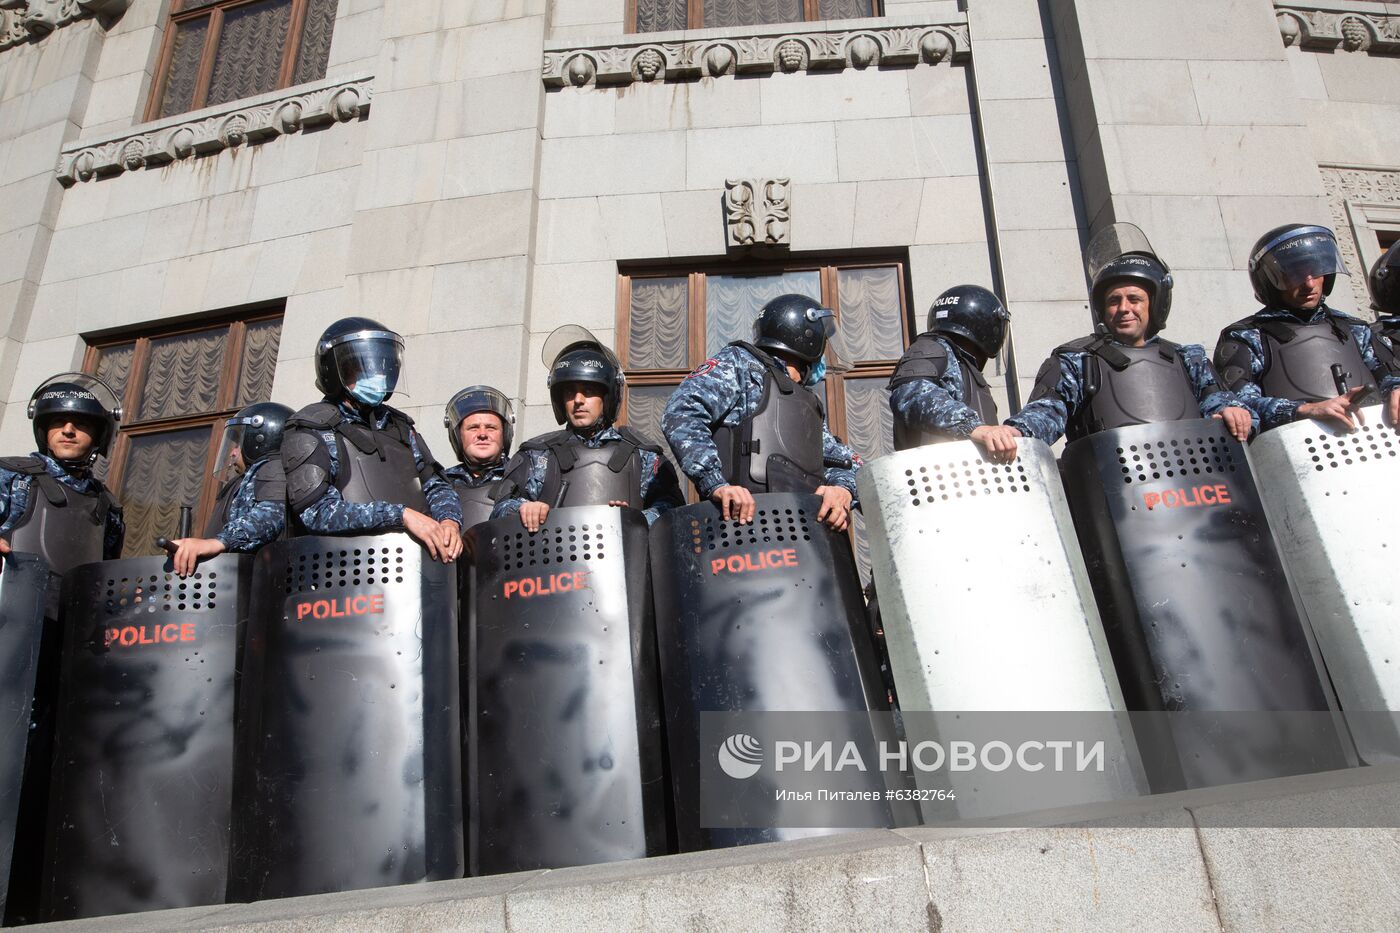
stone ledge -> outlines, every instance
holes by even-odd
[[[58,181],[65,186],[189,158],[297,132],[309,127],[367,117],[371,104],[373,75],[363,75],[347,78],[325,79],[139,125],[123,132],[67,144],[62,148],[56,171]]]
[[[1276,0],[1275,8],[1281,34],[1285,45],[1297,45],[1301,48],[1330,51],[1340,48],[1346,51],[1385,54],[1400,53],[1400,16],[1389,13],[1387,4],[1357,0],[1350,2],[1317,2],[1305,4]]]
[[[32,40],[37,42],[58,28],[92,16],[115,16],[125,11],[131,0],[0,0],[0,51]]]
[[[968,60],[971,53],[966,17],[931,24],[916,17],[886,17],[802,24],[795,30],[791,24],[637,34],[585,44],[552,42],[545,45],[542,79],[547,87],[630,84],[634,82],[680,81],[740,74],[765,74],[852,68],[907,66]]]

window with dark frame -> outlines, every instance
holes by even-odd
[[[281,308],[213,322],[204,321],[89,341],[82,369],[107,381],[121,397],[125,415],[109,455],[105,481],[122,503],[127,530],[122,557],[159,553],[153,541],[176,531],[181,506],[193,507],[197,535],[211,513],[216,495],[214,462],[226,419],[244,406],[269,399],[282,328]]]
[[[158,78],[146,114],[146,120],[158,119],[253,96],[325,77],[338,0],[174,0],[157,71]]]
[[[1383,252],[1387,250],[1397,242],[1400,241],[1400,229],[1390,229],[1378,228],[1376,232],[1380,249]]]
[[[622,415],[626,423],[665,446],[660,429],[661,414],[672,392],[691,370],[732,340],[751,338],[751,325],[763,303],[784,293],[802,293],[817,299],[836,313],[852,370],[824,379],[829,428],[867,460],[892,451],[893,422],[885,386],[912,336],[905,261],[901,258],[852,261],[791,260],[780,265],[715,265],[679,271],[637,270],[619,275],[617,349],[627,375],[628,391]],[[856,545],[863,576],[868,580],[868,561],[862,517],[856,512]],[[683,484],[690,486],[677,468]]]
[[[878,0],[628,0],[626,22],[629,32],[640,33],[718,27],[724,27],[840,19],[863,18],[881,15],[882,6]]]

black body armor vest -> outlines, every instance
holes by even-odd
[[[756,493],[778,492],[811,493],[824,483],[823,408],[817,395],[791,379],[782,365],[772,361],[768,354],[746,342],[738,341],[731,345],[743,347],[765,364],[763,395],[758,408],[750,417],[734,426],[720,426],[713,435],[727,481]]]
[[[1340,394],[1332,370],[1333,365],[1339,365],[1350,388],[1364,386],[1376,389],[1376,382],[1345,322],[1329,315],[1324,321],[1312,324],[1299,324],[1278,320],[1260,320],[1253,323],[1260,331],[1268,366],[1259,378],[1260,391],[1264,396],[1302,401],[1320,401]]]
[[[1071,417],[1067,431],[1070,441],[1105,430],[1132,425],[1195,419],[1200,418],[1200,407],[1193,385],[1173,343],[1163,340],[1139,348],[1122,346],[1098,336],[1066,345],[1069,349],[1085,350],[1085,401],[1076,415]]]
[[[479,523],[489,520],[495,504],[494,494],[498,480],[484,482],[476,486],[471,486],[459,479],[453,477],[452,484],[460,503],[463,516],[463,530],[468,529]]]
[[[928,370],[928,375],[940,379],[949,365],[960,366],[963,387],[961,401],[977,413],[983,424],[995,426],[1000,423],[996,403],[981,370],[971,356],[949,340],[956,358],[949,360],[945,348],[929,333],[917,338],[905,355],[891,380],[891,386],[897,385],[904,370]],[[954,439],[928,429],[925,425],[910,424],[896,413],[893,430],[895,451],[901,451],[935,443],[946,442]]]
[[[648,449],[659,454],[661,449],[625,428],[618,428],[621,440],[606,442],[598,448],[586,447],[567,429],[527,441],[521,449],[548,450],[550,464],[539,500],[554,508],[576,506],[605,505],[612,501],[624,501],[634,508],[642,509],[640,450]]]
[[[249,469],[257,471],[254,478],[254,500],[260,502],[282,502],[285,506],[286,494],[285,474],[280,457],[276,453],[256,463]],[[237,477],[224,485],[219,493],[209,520],[206,525],[203,537],[212,538],[225,528],[231,518],[231,507],[243,477]],[[287,538],[286,524],[277,540]]]
[[[359,503],[383,501],[405,506],[427,514],[428,507],[421,483],[431,477],[432,464],[428,464],[422,476],[415,461],[411,444],[412,422],[405,414],[389,408],[389,417],[383,429],[374,429],[365,424],[343,421],[339,409],[330,403],[318,403],[300,411],[287,422],[288,429],[309,427],[316,430],[332,430],[336,435],[338,466],[333,482],[345,501]]]
[[[0,458],[0,466],[32,477],[26,510],[9,534],[12,550],[40,555],[48,563],[52,571],[61,575],[80,565],[102,560],[107,516],[114,503],[105,488],[95,493],[82,493],[59,482],[47,472],[42,461],[32,457]]]

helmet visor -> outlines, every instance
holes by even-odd
[[[119,422],[123,411],[120,401],[109,385],[98,377],[86,373],[70,372],[56,375],[46,380],[34,392],[32,400],[38,401],[49,386],[61,383],[75,385],[89,393],[95,398],[99,405],[110,413]]]
[[[502,418],[503,426],[514,423],[512,407],[508,399],[496,389],[485,386],[472,386],[460,391],[448,402],[446,415],[449,427],[454,431],[468,415],[485,411],[491,412]]]
[[[213,478],[221,485],[243,474],[247,466],[242,455],[242,441],[247,426],[242,419],[232,418],[226,424],[216,458],[213,465]]]
[[[1095,281],[1104,268],[1123,256],[1131,254],[1144,254],[1156,257],[1156,253],[1142,230],[1132,223],[1118,222],[1107,227],[1094,236],[1086,250],[1086,270],[1091,281]]]
[[[1320,227],[1311,227],[1289,232],[1283,239],[1265,245],[1253,258],[1256,268],[1275,289],[1286,291],[1301,285],[1309,278],[1348,273],[1334,236],[1328,229]]]
[[[342,386],[348,390],[362,381],[380,383],[387,394],[395,390],[402,368],[402,340],[396,335],[386,332],[363,332],[348,335],[332,347],[333,357]]]

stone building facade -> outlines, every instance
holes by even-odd
[[[440,409],[456,388],[483,381],[517,398],[521,438],[552,427],[539,352],[547,332],[577,322],[620,345],[634,387],[631,421],[652,424],[670,384],[733,332],[754,302],[769,290],[811,289],[836,304],[858,348],[856,370],[829,390],[834,425],[870,456],[889,444],[883,378],[940,290],[969,281],[1002,293],[1014,316],[1013,346],[993,379],[1005,404],[1008,381],[1025,397],[1047,351],[1090,328],[1081,250],[1091,233],[1116,220],[1140,224],[1177,275],[1170,337],[1212,345],[1221,326],[1254,310],[1245,270],[1247,249],[1267,227],[1299,219],[1337,228],[1353,275],[1336,304],[1367,315],[1363,272],[1400,229],[1400,3],[1348,0],[887,0],[873,18],[714,26],[711,4],[665,9],[649,0],[338,0],[263,0],[265,20],[214,0],[0,0],[0,386],[5,392],[0,450],[31,449],[25,402],[43,376],[82,365],[111,375],[127,391],[129,423],[112,465],[117,486],[152,530],[181,502],[210,503],[206,474],[217,415],[259,396],[298,406],[313,399],[311,346],[325,324],[348,313],[376,317],[407,337],[403,405],[446,455]],[[238,52],[275,72],[251,97],[220,56]],[[220,39],[208,43],[192,10],[220,18]],[[773,16],[757,7],[726,14],[739,24]],[[699,28],[644,32],[659,23]]]

